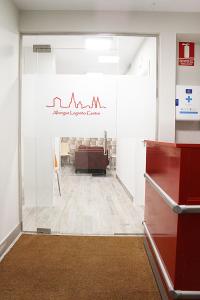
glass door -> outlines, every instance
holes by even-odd
[[[78,35],[76,36],[24,36],[23,41],[22,107],[22,167],[23,189],[23,230],[49,233],[78,234],[127,234],[142,233],[142,226],[144,198],[144,181],[143,176],[145,165],[145,149],[142,140],[147,139],[155,139],[156,125],[156,38],[135,37],[129,36]]]
[[[25,37],[23,40],[23,63],[22,86],[22,118],[21,122],[22,144],[22,172],[23,194],[23,231],[39,231],[50,232],[52,226],[51,221],[51,216],[56,213],[53,203],[53,188],[54,166],[54,151],[53,144],[54,140],[52,136],[52,123],[50,118],[45,112],[45,99],[42,100],[40,87],[42,82],[44,88],[48,90],[48,76],[55,76],[54,54],[48,45],[38,45],[36,37]]]

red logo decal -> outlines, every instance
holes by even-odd
[[[89,110],[100,109],[105,109],[106,107],[102,105],[99,99],[99,97],[93,97],[93,98],[90,104],[83,104],[82,101],[77,101],[75,98],[75,96],[73,92],[70,100],[68,104],[64,104],[62,99],[58,97],[53,98],[52,103],[52,104],[45,106],[48,108],[55,108],[57,107],[63,110],[61,111],[57,111],[59,110],[54,111],[53,114],[60,115],[100,115],[100,112],[92,112]],[[70,110],[72,109],[75,110],[75,111]],[[78,110],[83,110],[81,111],[77,111]],[[85,110],[87,109],[88,111]]]

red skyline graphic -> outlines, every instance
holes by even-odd
[[[52,105],[48,105],[45,107],[51,108],[56,107],[56,104],[58,101],[60,109],[61,108],[68,109],[70,108],[81,109],[89,108],[90,109],[97,109],[97,108],[101,109],[105,109],[106,107],[101,105],[101,103],[98,96],[96,97],[93,96],[93,98],[91,102],[91,105],[84,105],[81,100],[77,102],[77,99],[76,101],[75,97],[73,92],[69,103],[67,106],[64,106],[63,104],[63,100],[61,98],[57,97],[53,98]]]

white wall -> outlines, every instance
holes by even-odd
[[[199,68],[200,62],[200,34],[196,35],[189,34],[187,35],[178,35],[177,38],[177,52],[176,50],[177,56],[176,79],[177,85],[200,85],[200,66]],[[179,41],[190,41],[195,43],[195,59],[194,66],[179,66],[178,63],[179,50],[178,47],[179,45]]]
[[[149,139],[154,140],[156,136],[156,38],[145,38],[134,58],[127,77],[123,76],[119,77],[118,86],[117,124],[117,174],[120,179],[134,198],[134,202],[139,205],[144,204],[144,192],[145,182],[144,177],[146,157],[144,143],[143,141]]]
[[[199,68],[200,62],[200,34],[187,34],[185,35],[178,35],[177,38],[177,63],[176,72],[177,78],[176,76],[177,85],[187,85],[185,86],[192,85],[190,86],[200,85],[200,66]],[[200,143],[200,122],[196,121],[176,121],[176,142],[181,143]],[[194,66],[179,66],[178,63],[178,42],[180,41],[188,41],[195,42],[195,59]]]
[[[0,67],[0,80],[1,84],[0,93],[0,124],[1,132],[0,155],[1,176],[0,185],[0,244],[19,224],[19,215],[18,180],[18,111],[19,107],[18,96],[18,81],[19,49],[18,20],[18,13],[16,9],[9,0],[0,0]]]

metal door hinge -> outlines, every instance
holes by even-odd
[[[51,234],[51,229],[49,228],[37,228],[37,233],[47,234]]]
[[[34,45],[33,46],[33,52],[42,53],[51,53],[51,45],[44,45],[36,44]]]

